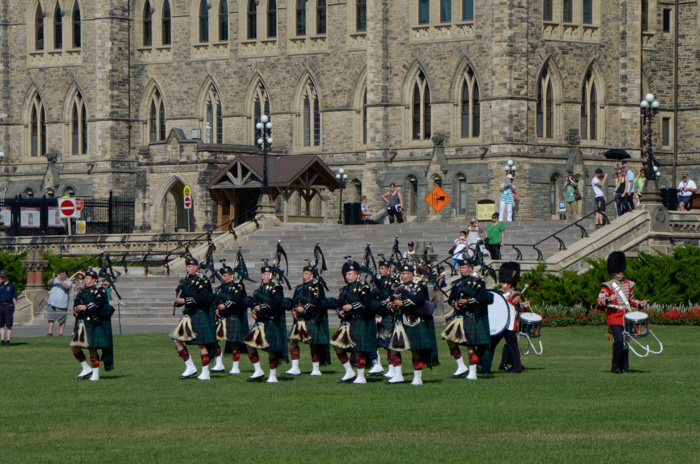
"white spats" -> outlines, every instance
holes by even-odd
[[[202,380],[210,380],[210,373],[209,366],[202,366],[202,370],[200,374],[197,378],[197,379]]]
[[[352,368],[351,364],[349,361],[345,363],[344,362],[343,366],[345,370],[345,375],[341,378],[340,382],[348,382],[354,379],[355,377],[355,373]]]
[[[190,377],[195,374],[196,374],[197,370],[193,362],[191,357],[186,361],[185,362],[185,371],[180,375],[180,379],[185,379]]]
[[[278,383],[278,381],[276,373],[276,368],[274,369],[271,368],[270,371],[269,376],[266,382],[269,383]]]
[[[312,362],[312,372],[309,374],[312,376],[321,376],[322,374],[320,370],[320,363],[318,362]]]
[[[379,359],[379,354],[377,354],[377,359],[374,361],[373,366],[368,372],[367,375],[369,376],[380,375],[384,373],[384,370],[381,364],[380,357]]]
[[[422,378],[422,370],[414,370],[414,376],[413,380],[411,384],[414,385],[423,385]]]
[[[216,373],[220,373],[225,371],[225,367],[223,363],[223,355],[220,355],[216,357],[216,361],[215,365],[213,369],[211,369],[211,372]]]
[[[291,360],[291,367],[287,372],[286,370],[285,375],[291,375],[296,376],[301,374],[299,367],[299,361],[298,359],[295,359]]]
[[[87,379],[92,373],[92,369],[89,364],[85,361],[83,361],[79,364],[81,365],[82,369],[78,377],[79,380]]]
[[[460,356],[460,358],[456,360],[457,364],[457,369],[455,372],[452,376],[454,378],[458,378],[463,376],[467,373],[468,369],[464,362],[464,358]]]
[[[99,367],[93,367],[92,370],[92,374],[89,380],[92,381],[98,381],[99,379]]]
[[[256,381],[261,379],[264,377],[264,373],[261,367],[260,362],[255,362],[257,363],[253,363],[254,371],[253,375],[246,380],[248,381]]]
[[[355,384],[366,384],[365,372],[365,368],[358,368],[357,373],[357,375],[356,379],[352,382]]]
[[[388,371],[382,376],[389,378],[394,378],[395,368],[393,365],[389,365],[388,367]]]
[[[239,361],[233,361],[233,365],[231,369],[228,373],[231,374],[240,374],[239,363]]]
[[[471,364],[473,365],[469,365],[469,372],[466,378],[468,380],[477,380],[477,374],[476,370],[477,368],[476,364]]]
[[[402,374],[402,366],[400,365],[398,366],[394,366],[394,376],[385,383],[390,384],[395,384],[402,383],[404,382],[404,378]]]

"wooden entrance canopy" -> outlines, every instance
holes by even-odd
[[[309,215],[311,201],[315,195],[321,195],[320,187],[326,187],[331,191],[338,187],[334,172],[316,155],[268,155],[268,183],[270,187],[270,194],[273,201],[281,194],[285,204],[285,221],[287,217],[287,203],[294,192],[298,192],[305,202],[306,215]],[[239,210],[245,206],[239,201],[242,196],[258,199],[262,190],[263,170],[263,155],[240,154],[214,177],[208,186],[213,195],[219,200],[219,216],[220,224],[245,212]],[[226,211],[220,206],[227,202],[232,210]]]

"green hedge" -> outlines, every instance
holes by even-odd
[[[43,259],[49,262],[43,273],[43,281],[46,283],[53,273],[57,273],[63,268],[69,269],[69,277],[80,267],[86,269],[90,266],[98,266],[98,261],[96,258],[90,259],[86,256],[69,258],[58,255],[51,254],[50,252],[43,252]],[[26,258],[26,252],[18,253],[4,251],[0,253],[0,269],[4,269],[8,271],[10,281],[15,284],[19,295],[25,289],[27,278],[27,271],[22,267],[22,263]]]
[[[692,245],[684,245],[673,250],[672,255],[653,255],[640,252],[638,259],[628,259],[625,277],[636,282],[635,297],[640,300],[645,299],[657,305],[684,306],[692,306],[700,302],[700,248]],[[596,308],[597,298],[602,282],[610,280],[605,259],[586,259],[593,268],[581,275],[571,271],[564,271],[561,275],[547,274],[545,264],[541,264],[530,272],[523,274],[520,285],[529,284],[524,297],[536,305],[553,305],[567,307],[579,306],[586,310]]]

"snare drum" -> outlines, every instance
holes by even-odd
[[[624,319],[624,323],[625,331],[633,338],[638,338],[647,336],[649,332],[649,315],[643,312],[636,311],[625,314]]]
[[[497,291],[489,290],[493,295],[494,302],[488,306],[488,315],[490,331],[490,336],[495,336],[501,334],[508,327],[510,315],[509,312],[509,304],[502,294],[498,293]]]
[[[520,323],[519,329],[519,333],[530,338],[538,338],[540,335],[540,329],[542,321],[542,317],[540,315],[533,313],[521,313],[519,317]]]

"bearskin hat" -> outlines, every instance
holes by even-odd
[[[505,262],[501,264],[499,271],[499,283],[506,283],[512,285],[513,287],[517,286],[518,281],[520,276],[520,264],[516,262]]]
[[[626,257],[624,252],[618,251],[613,251],[609,256],[607,262],[607,267],[608,273],[613,274],[626,271]]]
[[[342,272],[343,278],[349,271],[353,270],[359,272],[360,270],[360,265],[356,261],[348,260],[342,267]]]

